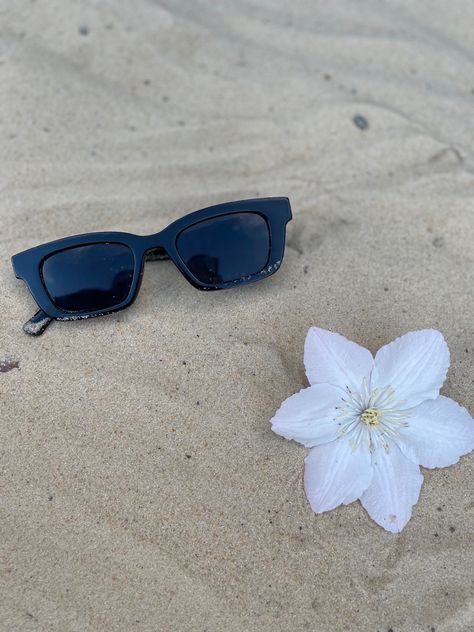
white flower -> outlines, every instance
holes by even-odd
[[[312,448],[305,460],[304,486],[313,512],[320,513],[359,499],[373,520],[392,533],[401,531],[410,518],[413,505],[417,502],[423,480],[419,465],[429,468],[445,467],[456,463],[460,456],[474,450],[474,422],[468,412],[451,399],[438,394],[449,368],[449,350],[441,333],[430,329],[410,332],[381,348],[374,358],[368,350],[338,334],[317,328],[310,328],[305,343],[304,358],[306,373],[311,386],[286,399],[271,421],[273,432]]]

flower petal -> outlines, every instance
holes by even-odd
[[[411,408],[428,399],[435,399],[445,379],[449,364],[449,350],[442,334],[438,330],[426,329],[407,333],[379,349],[376,355],[371,378],[371,388],[382,388],[389,385],[394,389],[396,398],[403,401],[403,408]]]
[[[401,429],[397,442],[404,455],[414,462],[428,468],[441,467],[446,467],[457,462],[462,455],[466,454],[474,449],[474,421],[467,410],[451,399],[440,395],[436,400],[427,400],[415,408],[409,410],[408,427]]]
[[[372,454],[373,472],[373,478],[371,484],[361,497],[361,503],[374,521],[385,529],[394,533],[401,531],[411,517],[412,507],[418,500],[423,479],[418,466],[404,456],[400,450],[393,442],[389,440],[389,453],[380,448]]]
[[[338,425],[335,418],[338,413],[336,407],[341,401],[344,392],[339,388],[328,384],[318,384],[302,390],[285,400],[271,421],[274,432],[288,439],[292,439],[301,443],[307,447],[311,447],[332,441],[337,437]]]
[[[343,388],[347,386],[352,390],[358,390],[361,386],[364,377],[369,378],[373,365],[373,356],[369,351],[339,334],[315,327],[311,327],[308,332],[305,342],[304,353],[304,359],[306,374],[310,384],[321,383],[329,383]]]
[[[358,499],[371,482],[372,476],[371,456],[369,451],[360,448],[354,451],[347,438],[340,438],[331,443],[313,448],[305,459],[305,465],[304,484],[307,497],[314,512],[319,513],[330,510],[341,504],[348,504]]]

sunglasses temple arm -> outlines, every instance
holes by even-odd
[[[51,322],[53,319],[44,312],[43,310],[39,309],[30,320],[26,322],[23,326],[23,331],[28,334],[34,336],[38,336],[42,334]]]

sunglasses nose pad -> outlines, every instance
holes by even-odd
[[[158,247],[148,251],[148,252],[146,256],[146,261],[156,261],[165,260],[169,259],[169,256],[164,248],[160,247]]]

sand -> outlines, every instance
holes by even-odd
[[[371,521],[358,502],[317,517],[310,510],[302,486],[304,448],[272,434],[269,421],[283,399],[306,385],[302,349],[307,330],[312,324],[342,333],[373,350],[404,332],[425,327],[440,328],[450,345],[452,366],[443,392],[473,410],[474,74],[473,3],[465,0],[327,2],[251,0],[125,1],[20,0],[0,3],[0,328],[0,357],[19,364],[1,374],[0,579],[0,632],[176,632],[331,631],[462,632],[474,629],[472,454],[449,469],[424,471],[425,483],[411,520],[400,536],[387,533]],[[226,292],[200,293],[190,286],[170,262],[149,263],[137,303],[120,314],[88,321],[53,324],[41,338],[26,337],[20,326],[36,311],[33,300],[11,271],[9,256],[28,247],[71,234],[105,229],[152,234],[183,214],[222,201],[268,195],[289,195],[293,208],[284,263],[279,273],[259,284]]]

